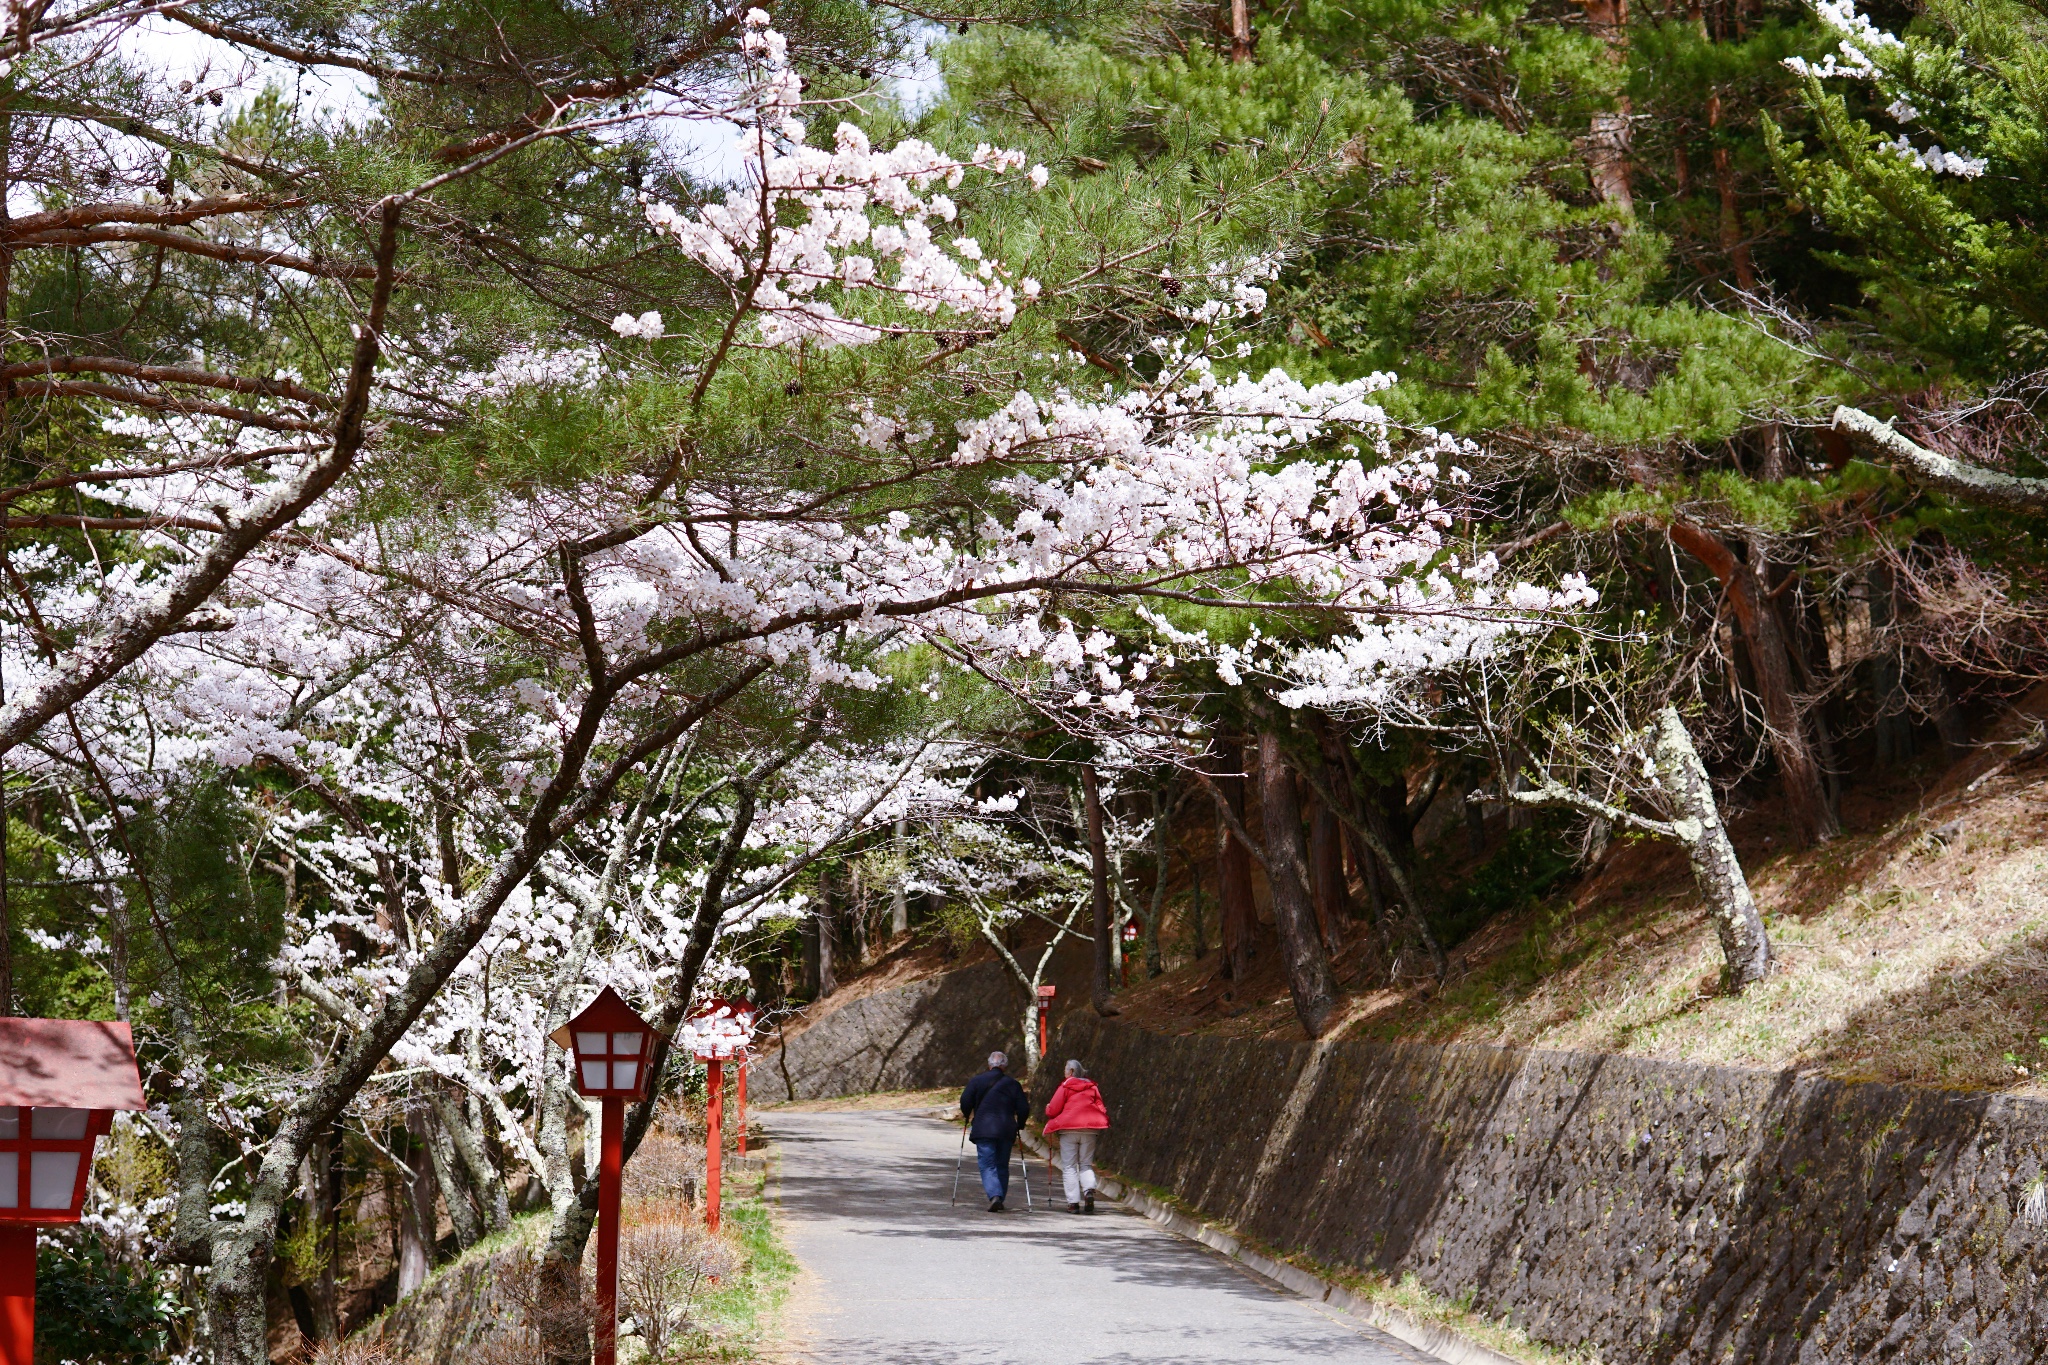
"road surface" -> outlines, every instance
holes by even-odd
[[[1213,1251],[1104,1201],[1091,1219],[1044,1203],[1045,1163],[1033,1162],[1032,1189],[1038,1211],[1028,1214],[1014,1173],[1010,1213],[987,1214],[968,1150],[957,1208],[948,1203],[959,1140],[957,1128],[923,1114],[872,1112],[762,1114],[780,1156],[779,1197],[793,1251],[808,1273],[793,1314],[797,1350],[818,1365],[1187,1365],[1199,1362],[1262,1365],[1307,1361],[1349,1365],[1437,1365],[1436,1358],[1260,1278]]]

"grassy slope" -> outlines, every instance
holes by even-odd
[[[1713,993],[1720,955],[1681,855],[1651,842],[1617,843],[1589,876],[1532,910],[1496,919],[1456,953],[1451,979],[1376,990],[1356,988],[1370,950],[1359,932],[1336,961],[1340,980],[1350,982],[1344,1036],[1535,1045],[1755,1066],[1793,1066],[1847,1078],[2039,1092],[2048,1054],[2048,761],[2013,762],[2037,716],[2048,716],[2048,688],[2016,709],[1986,746],[1950,767],[1937,758],[1844,791],[1845,837],[1815,850],[1786,851],[1784,830],[1769,807],[1743,813],[1731,825],[1779,954],[1780,971],[1739,999]],[[1251,1036],[1300,1037],[1271,949],[1241,987],[1217,979],[1213,954],[1125,995],[1125,1018],[1149,1027]]]

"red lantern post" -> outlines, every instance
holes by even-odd
[[[1048,1016],[1057,991],[1053,984],[1044,984],[1037,987],[1037,995],[1039,1003],[1038,1018],[1039,1042],[1039,1055],[1042,1060],[1048,1053]]]
[[[605,987],[586,1009],[553,1035],[553,1041],[573,1052],[576,1090],[580,1095],[600,1099],[601,1116],[596,1281],[597,1310],[595,1365],[616,1365],[618,1252],[620,1230],[623,1118],[625,1102],[645,1097],[649,1081],[646,1064],[656,1030],[609,987]]]
[[[720,1226],[722,1185],[723,1063],[737,1059],[741,1066],[740,1115],[744,1124],[744,1065],[756,1014],[751,1004],[713,997],[702,1004],[684,1021],[678,1039],[690,1048],[693,1056],[707,1066],[706,1224],[715,1234]]]
[[[146,1108],[128,1023],[106,1021],[0,1018],[0,1365],[33,1365],[37,1225],[79,1222],[96,1140],[110,1132],[113,1112]]]
[[[1131,952],[1140,939],[1140,929],[1137,921],[1133,920],[1126,923],[1122,931],[1121,937],[1125,947],[1122,964],[1122,985],[1129,986]]]

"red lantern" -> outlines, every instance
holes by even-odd
[[[736,1059],[743,1069],[757,1015],[752,1004],[714,997],[705,1001],[687,1017],[678,1032],[678,1044],[688,1047],[694,1057],[707,1067],[706,1225],[713,1233],[719,1229],[722,1179],[723,1063]],[[740,1122],[744,1123],[743,1096]]]
[[[550,1037],[573,1053],[575,1088],[580,1095],[601,1100],[601,1119],[596,1287],[598,1306],[595,1365],[614,1365],[616,1352],[618,1255],[621,1206],[623,1115],[625,1101],[644,1098],[649,1085],[648,1065],[657,1031],[608,986],[585,1009]]]
[[[44,1019],[0,1018],[0,1365],[32,1365],[35,1302],[36,1225],[79,1222],[96,1140],[110,1132],[113,1112],[145,1109],[130,1027],[124,1022]]]
[[[1042,1059],[1046,1054],[1048,1047],[1048,1018],[1056,992],[1056,986],[1049,984],[1042,984],[1037,987],[1037,995],[1039,1003],[1038,1018],[1039,1040],[1039,1053]]]
[[[575,1059],[575,1088],[580,1095],[591,1098],[642,1099],[648,1082],[646,1064],[656,1030],[608,986],[584,1010],[554,1035],[554,1041],[572,1051]]]

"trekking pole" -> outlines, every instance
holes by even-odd
[[[961,1130],[961,1139],[959,1153],[956,1157],[956,1167],[953,1180],[952,1193],[950,1202],[953,1206],[957,1206],[957,1195],[962,1166],[964,1162],[964,1149],[967,1132],[967,1126],[963,1122]]]

